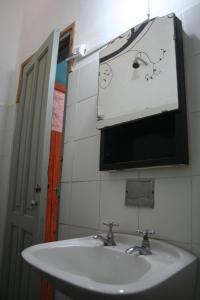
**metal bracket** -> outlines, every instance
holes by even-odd
[[[134,180],[127,180],[126,185],[126,192],[125,205],[128,206],[138,206],[145,207],[154,208],[154,179],[138,179]]]

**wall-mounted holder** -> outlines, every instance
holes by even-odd
[[[134,180],[127,180],[126,185],[126,190],[125,205],[128,206],[138,206],[145,207],[154,208],[154,179],[138,179]]]
[[[182,38],[182,27],[181,22],[175,15],[171,14],[164,17],[154,19],[131,30],[127,34],[121,35],[106,48],[101,52],[100,65],[98,107],[98,115],[97,128],[101,128],[100,165],[100,171],[132,168],[137,168],[178,165],[185,165],[189,163],[188,148],[187,123],[187,116],[185,90],[183,45]],[[159,59],[154,64],[153,71],[152,64],[146,56],[146,54]],[[123,120],[127,115],[135,110],[135,115]],[[163,108],[155,114],[155,109],[158,109]],[[115,122],[119,116],[120,116],[120,122]],[[169,34],[165,37],[164,32]],[[143,54],[144,46],[146,50]],[[150,73],[149,67],[153,72]],[[168,28],[169,32],[164,30]],[[122,47],[123,40],[125,43]]]

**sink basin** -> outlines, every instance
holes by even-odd
[[[51,281],[55,287],[73,299],[92,299],[117,299],[144,300],[148,299],[161,300],[167,300],[171,299],[182,300],[194,300],[197,260],[195,256],[182,249],[158,240],[151,240],[152,255],[144,256],[138,254],[137,252],[133,254],[126,254],[124,250],[133,245],[141,245],[141,238],[135,236],[120,234],[116,234],[115,239],[118,246],[104,247],[101,241],[88,237],[42,244],[27,248],[22,253],[23,258],[33,266],[45,274],[49,281]]]

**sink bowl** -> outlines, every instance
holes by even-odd
[[[118,246],[104,247],[101,241],[88,237],[48,243],[38,245],[27,248],[22,253],[23,258],[30,264],[42,272],[53,285],[59,290],[75,300],[86,299],[114,299],[147,300],[145,299],[164,300],[174,299],[179,300],[194,300],[197,260],[195,256],[182,249],[158,240],[151,240],[152,255],[144,256],[135,253],[130,255],[125,253],[126,248],[135,245],[141,245],[141,238],[135,236],[120,234],[116,234],[115,239]]]

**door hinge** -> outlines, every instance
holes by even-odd
[[[38,183],[35,188],[35,192],[37,193],[41,192],[41,187]]]

